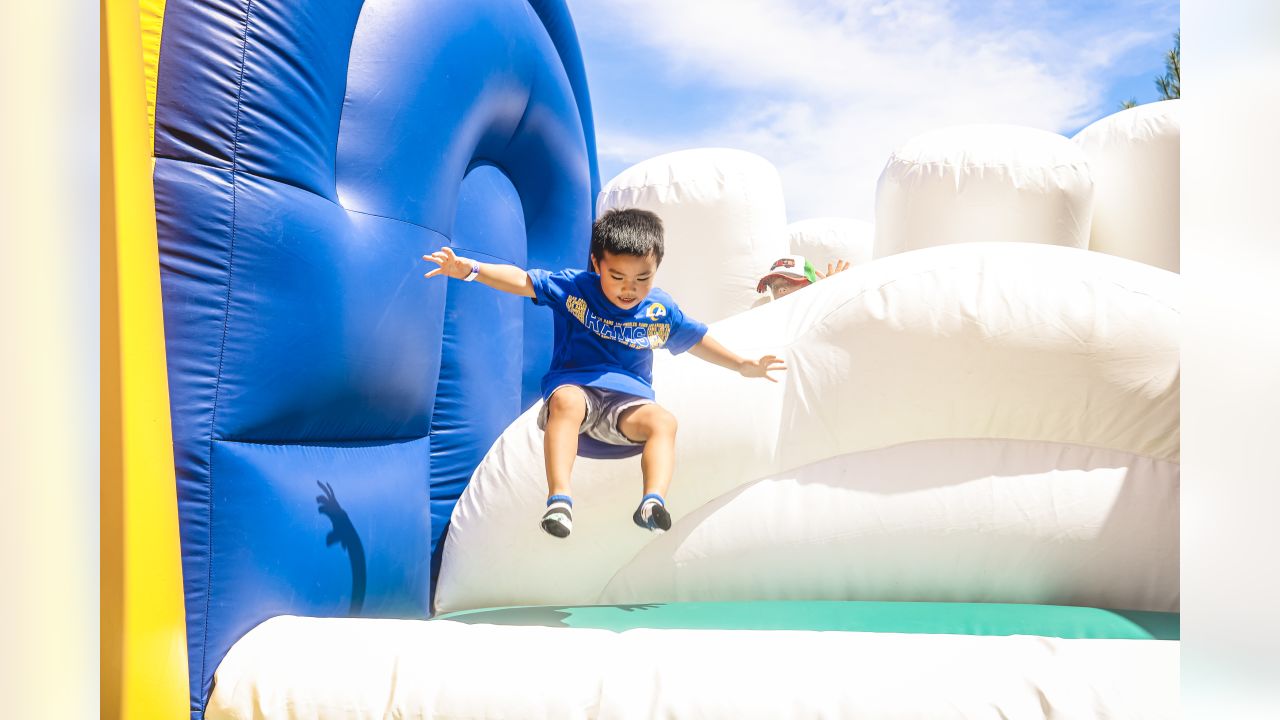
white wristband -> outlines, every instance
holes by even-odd
[[[472,268],[469,274],[461,280],[465,282],[472,282],[478,277],[480,270],[480,263],[472,261]]]

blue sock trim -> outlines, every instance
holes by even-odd
[[[665,508],[665,501],[661,495],[654,493],[650,493],[643,496],[641,503],[643,503],[650,499],[655,499]]]
[[[549,497],[547,501],[547,506],[549,506],[555,502],[564,502],[572,508],[573,502],[569,495],[556,494]]]

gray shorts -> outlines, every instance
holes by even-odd
[[[632,441],[623,434],[618,426],[621,415],[627,409],[648,404],[654,404],[652,400],[606,389],[583,386],[560,385],[548,396],[548,400],[563,387],[576,387],[584,392],[586,399],[586,414],[578,432],[606,444],[624,446],[641,445],[644,443]],[[549,402],[544,402],[538,416],[538,427],[545,431],[546,423],[549,412]]]

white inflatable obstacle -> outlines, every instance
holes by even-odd
[[[536,405],[506,430],[485,458],[454,512],[435,601],[438,612],[498,606],[619,604],[624,613],[661,600],[931,600],[1065,604],[1161,611],[1178,610],[1178,276],[1114,256],[1038,244],[1055,235],[1060,219],[1040,192],[968,195],[1000,198],[988,216],[1021,221],[1025,235],[925,249],[869,262],[762,308],[744,312],[760,264],[789,251],[819,257],[818,250],[788,248],[775,172],[752,155],[705,151],[656,159],[632,183],[612,182],[600,205],[650,207],[668,222],[668,255],[658,282],[681,299],[702,289],[715,336],[742,354],[781,353],[791,366],[779,385],[748,380],[685,355],[655,357],[657,398],[680,418],[676,473],[669,498],[676,522],[670,533],[654,537],[629,520],[640,493],[640,462],[579,459],[574,471],[575,529],[569,540],[554,540],[536,529],[546,490]],[[406,621],[278,617],[239,640],[217,671],[209,719],[281,717],[817,717],[1169,717],[1177,713],[1178,642],[1172,640],[777,630],[603,629]]]
[[[871,261],[873,256],[874,228],[869,222],[847,218],[831,217],[823,217],[803,220],[792,223],[786,228],[789,239],[790,253],[801,255],[811,262],[818,271],[825,273],[829,264],[842,260],[858,265]]]
[[[1073,639],[846,632],[688,630],[632,630],[620,633],[600,629],[473,625],[456,622],[281,617],[266,621],[237,642],[220,665],[206,715],[209,720],[257,720],[265,718],[544,718],[562,720],[648,720],[652,718],[705,718],[729,720],[774,720],[778,718],[1113,718],[1162,720],[1178,715],[1178,645],[1177,641]]]
[[[712,335],[742,355],[782,354],[790,367],[779,384],[750,380],[686,356],[657,355],[654,388],[680,421],[675,477],[668,497],[676,525],[657,539],[629,522],[641,488],[640,460],[576,462],[574,535],[562,542],[540,533],[537,522],[546,492],[536,405],[507,429],[486,456],[454,511],[435,600],[437,612],[510,605],[701,600],[812,599],[1026,602],[1165,611],[1178,610],[1178,276],[1166,271],[1100,253],[1026,243],[974,243],[933,248],[869,262],[778,301],[712,325]]]
[[[1084,249],[1088,246],[1093,200],[1093,184],[1083,149],[1063,136],[1041,130],[1009,125],[968,125],[932,131],[913,138],[891,154],[877,184],[875,231],[875,258],[945,244],[980,242],[1044,243]]]
[[[1079,132],[1073,139],[1086,155],[1096,187],[1090,249],[1124,257],[1175,272],[1179,272],[1180,126],[1181,112],[1180,99],[1141,105],[1100,119]]]
[[[666,255],[659,273],[659,285],[674,296],[687,314],[703,322],[712,322],[748,309],[757,299],[756,282],[773,260],[790,253],[786,231],[786,217],[781,181],[775,168],[763,158],[743,151],[726,149],[699,149],[676,152],[649,159],[626,170],[607,183],[597,200],[597,217],[612,208],[641,208],[655,212],[664,220]]]

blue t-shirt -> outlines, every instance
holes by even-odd
[[[661,347],[678,354],[696,345],[708,331],[705,325],[685,316],[669,294],[655,287],[634,309],[620,309],[603,295],[598,273],[581,270],[565,270],[553,273],[543,270],[528,270],[535,293],[534,303],[551,307],[554,314],[554,344],[550,369],[543,378],[541,388],[544,399],[559,386],[569,384],[607,389],[654,400],[652,385],[652,351]]]

